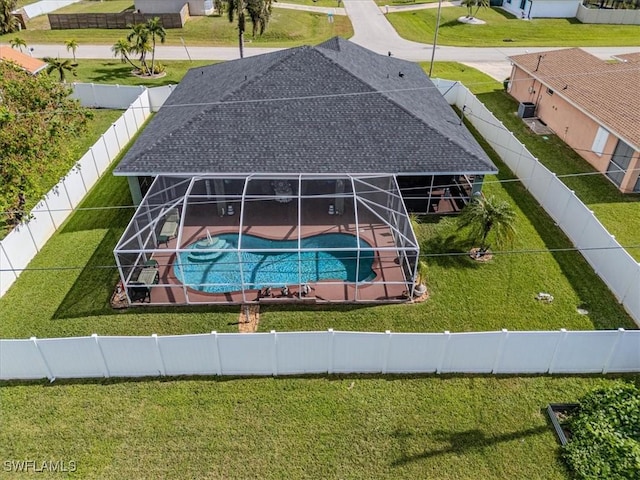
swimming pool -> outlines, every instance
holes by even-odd
[[[178,253],[178,260],[174,265],[174,273],[181,282],[194,289],[209,293],[225,293],[242,290],[242,278],[247,289],[277,288],[286,285],[296,285],[300,283],[312,283],[322,280],[333,280],[349,282],[364,282],[373,280],[375,273],[372,269],[374,250],[360,251],[359,273],[356,279],[358,238],[352,235],[340,233],[323,234],[301,239],[301,248],[318,250],[300,253],[300,259],[297,251],[278,252],[265,250],[297,250],[297,240],[271,240],[251,235],[242,235],[242,251],[238,252],[238,234],[229,233],[201,239],[188,246],[188,251]],[[373,249],[369,243],[360,239],[360,248]],[[334,248],[351,249],[338,251],[329,250]],[[210,248],[223,249],[216,252]]]

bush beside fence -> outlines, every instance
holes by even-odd
[[[518,140],[469,90],[455,82],[438,80],[437,86],[449,102],[464,110],[466,117],[520,180],[527,189],[569,238],[627,311],[636,323],[640,326],[640,264],[624,249],[574,193],[536,158]]]
[[[90,337],[14,340],[0,340],[0,380],[20,379],[93,378],[196,375],[272,376],[283,375],[364,373],[385,374],[473,373],[478,374],[572,374],[640,372],[640,331],[619,331],[554,331],[524,332],[418,333],[314,332],[258,333],[246,334],[234,333],[169,336],[129,337]]]
[[[0,242],[0,296],[4,295],[23,270],[53,234],[79,204],[101,175],[144,123],[152,111],[157,110],[171,92],[171,87],[160,87],[150,95],[150,90],[140,87],[128,87],[76,84],[74,88],[74,97],[79,99],[84,106],[111,108],[119,108],[126,103],[127,109],[123,114],[100,138],[57,185],[52,188],[30,213],[30,220],[18,226]],[[123,101],[118,102],[118,96],[124,97]],[[153,107],[149,97],[153,97]]]

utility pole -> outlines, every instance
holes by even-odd
[[[439,0],[438,4],[437,15],[436,25],[433,44],[429,74],[430,79],[432,75],[432,73],[434,60],[436,47],[440,21],[441,12],[442,0]]]

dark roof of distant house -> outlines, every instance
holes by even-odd
[[[0,61],[8,61],[14,63],[24,70],[33,75],[37,74],[47,66],[48,64],[38,59],[22,53],[10,47],[4,46],[0,46]]]
[[[497,169],[428,77],[417,64],[377,54],[337,37],[315,47],[304,46],[193,69],[189,71],[142,133],[115,170],[116,175],[255,173],[490,173]]]
[[[640,127],[639,123],[640,99],[639,91],[640,85],[640,52],[615,56],[620,62],[610,62],[602,60],[579,48],[572,48],[512,56],[511,61],[517,66],[553,90],[555,94],[564,98],[598,121],[606,128],[615,132],[637,147],[640,146]]]

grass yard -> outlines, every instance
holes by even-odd
[[[51,13],[60,14],[65,14],[78,13],[82,14],[93,13],[119,13],[128,10],[134,10],[134,4],[133,0],[102,0],[98,1],[92,0],[83,0],[59,9]]]
[[[518,237],[511,254],[498,255],[490,264],[480,265],[463,254],[471,245],[448,218],[430,217],[423,227],[425,254],[450,253],[450,257],[428,256],[430,299],[423,304],[375,306],[355,305],[329,308],[272,306],[262,308],[260,330],[322,330],[326,329],[376,331],[461,331],[510,329],[515,330],[634,328],[633,323],[578,252],[550,252],[546,250],[570,248],[571,244],[518,182],[498,182],[515,178],[503,170],[499,177],[488,177],[485,192],[511,201],[516,206]],[[111,335],[183,334],[216,331],[237,331],[238,307],[133,308],[126,312],[113,311],[107,304],[117,279],[112,251],[133,213],[126,180],[106,174],[81,206],[88,209],[77,211],[44,248],[6,295],[0,299],[0,338],[13,338],[73,336],[92,334]],[[436,64],[435,74],[466,79],[488,95],[500,95],[499,84],[473,69],[455,64]],[[536,302],[533,297],[540,291],[551,292],[556,300],[550,305]],[[589,309],[589,316],[578,315],[577,306]],[[34,305],[32,292],[37,292],[41,300]],[[91,210],[103,207],[122,207],[103,210]]]
[[[374,0],[377,5],[382,7],[386,5],[393,6],[407,6],[423,4],[430,3],[438,3],[438,0]]]
[[[599,220],[618,240],[636,260],[640,262],[640,194],[623,194],[603,175],[598,172],[575,152],[571,149],[556,135],[539,136],[533,133],[517,115],[518,102],[504,92],[501,84],[474,69],[455,63],[441,62],[434,64],[434,76],[449,79],[459,79],[476,94],[479,98],[521,142],[527,145],[530,152],[534,155],[549,169],[562,177],[563,182],[593,211]],[[428,72],[429,64],[425,61],[421,66]],[[573,176],[577,173],[586,175]]]
[[[502,377],[456,376],[401,377],[334,376],[309,378],[201,379],[83,381],[27,384],[5,383],[0,390],[4,426],[0,431],[0,455],[5,461],[26,459],[76,461],[76,478],[434,478],[441,480],[526,478],[551,480],[570,478],[559,458],[559,445],[543,409],[550,402],[573,402],[589,390],[615,381],[602,377]],[[640,381],[639,376],[628,376],[627,381]]]
[[[124,64],[116,59],[111,60],[93,59],[78,59],[77,76],[72,79],[76,82],[117,84],[122,85],[141,85],[149,87],[153,87],[179,83],[188,70],[195,67],[209,65],[216,63],[215,61],[207,60],[185,61],[171,60],[167,61],[163,60],[159,62],[166,66],[166,76],[156,79],[146,79],[131,75],[132,68],[130,64]]]
[[[354,34],[347,16],[335,16],[333,24],[328,22],[325,14],[283,9],[274,9],[267,29],[262,36],[251,37],[250,28],[245,36],[246,46],[275,47],[291,47],[301,45],[315,45],[335,36],[350,37]],[[226,16],[211,16],[207,17],[191,17],[182,29],[167,29],[166,44],[182,46],[181,37],[188,46],[237,46],[237,24],[229,22]],[[80,47],[84,44],[102,44],[113,45],[119,38],[125,38],[130,30],[110,29],[94,29],[50,30],[47,16],[42,16],[34,19],[28,23],[28,29],[20,32],[20,36],[29,44],[46,43],[60,44],[64,49],[64,41],[72,37],[79,43]],[[0,42],[8,42],[15,34],[0,35]]]
[[[338,1],[339,0],[286,0],[282,2],[273,3],[273,7],[278,7],[278,3],[285,3],[301,5],[318,7],[333,8],[344,7],[342,0]]]
[[[439,45],[486,47],[558,46],[638,46],[640,35],[640,25],[626,25],[582,24],[574,19],[534,19],[530,21],[523,21],[498,8],[482,9],[476,16],[488,23],[484,25],[463,24],[457,21],[459,17],[467,15],[466,7],[448,7],[442,9],[438,41]],[[418,42],[429,43],[433,39],[436,22],[437,8],[388,14],[387,18],[403,38]]]

